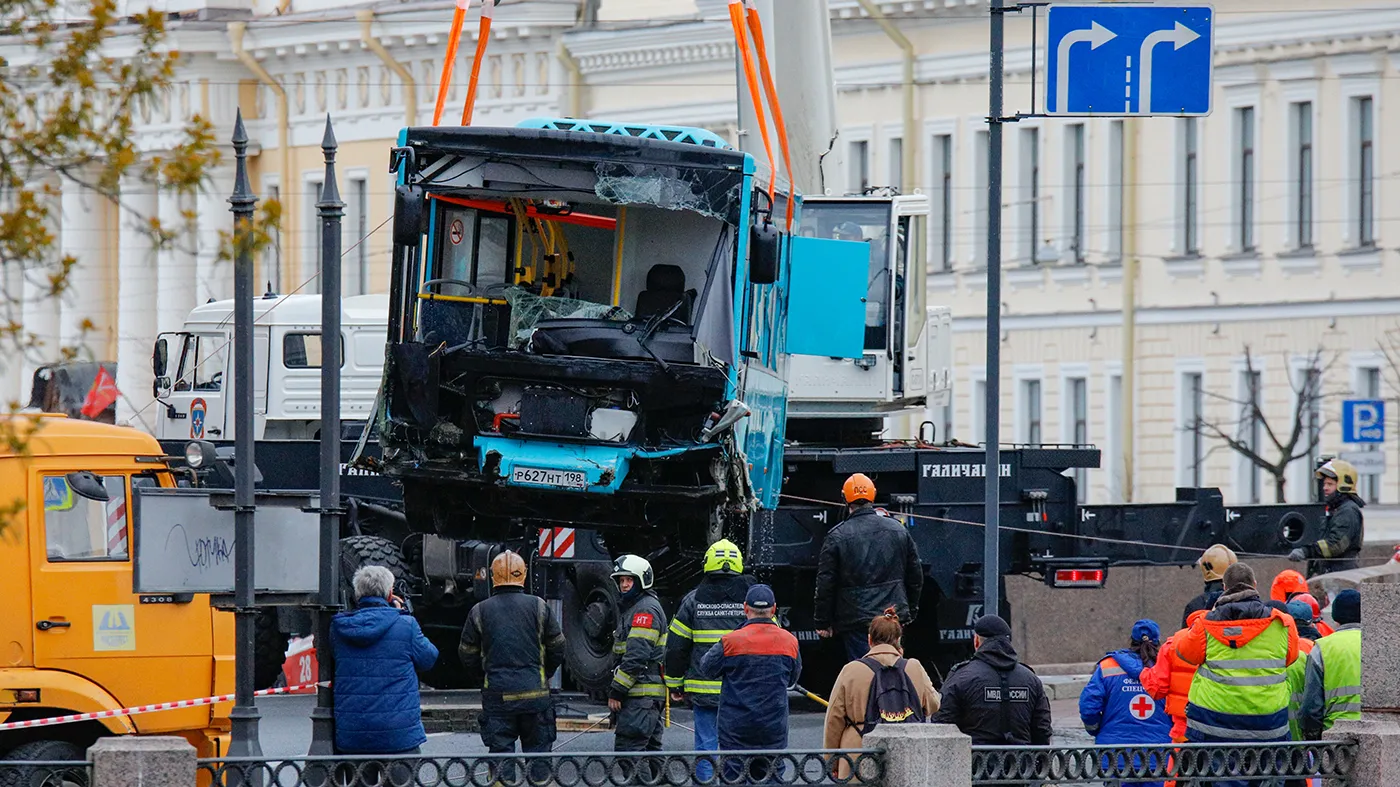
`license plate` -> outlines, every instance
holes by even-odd
[[[587,479],[583,471],[525,467],[514,467],[511,478],[512,483],[575,489],[582,489],[587,487]]]

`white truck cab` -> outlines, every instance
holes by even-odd
[[[232,399],[233,300],[203,303],[190,313],[181,332],[160,334],[154,348],[155,395],[163,406],[158,410],[155,436],[159,439],[233,440]],[[255,440],[303,440],[317,437],[320,423],[321,296],[317,295],[268,295],[254,301]],[[341,417],[348,422],[369,419],[382,374],[387,327],[387,296],[381,294],[345,297],[342,308],[342,378]]]
[[[794,355],[789,358],[789,415],[801,418],[854,418],[893,415],[907,410],[946,405],[951,393],[951,308],[927,306],[926,248],[930,199],[924,194],[894,196],[804,197],[800,233],[807,236],[869,242],[871,262],[866,304],[866,334],[864,355],[859,359],[831,358]]]

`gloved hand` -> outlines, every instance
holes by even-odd
[[[670,697],[672,704],[679,705],[685,703],[686,696],[683,691],[674,690],[670,692]]]
[[[1306,551],[1300,547],[1292,550],[1288,555],[1288,559],[1293,562],[1301,562],[1306,560],[1307,556]]]

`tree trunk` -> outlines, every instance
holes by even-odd
[[[1282,504],[1286,502],[1285,486],[1286,486],[1286,471],[1273,472],[1276,492],[1276,503]]]

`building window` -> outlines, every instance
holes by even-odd
[[[1108,197],[1109,201],[1108,222],[1108,250],[1110,258],[1116,260],[1121,259],[1123,246],[1125,189],[1124,188],[1124,123],[1120,120],[1114,120],[1109,123],[1109,184]]]
[[[1252,251],[1254,247],[1254,138],[1255,112],[1253,107],[1243,107],[1235,110],[1237,155],[1237,223],[1236,242],[1238,250],[1243,252]]]
[[[1070,438],[1072,443],[1077,446],[1089,445],[1088,424],[1088,405],[1087,380],[1081,377],[1067,379],[1069,395]],[[1074,468],[1073,475],[1076,485],[1077,502],[1087,503],[1088,479],[1087,468]]]
[[[856,193],[863,193],[870,187],[869,152],[869,142],[864,140],[851,141],[849,166],[851,190]]]
[[[282,237],[281,222],[277,222],[273,228],[272,242],[264,253],[263,269],[268,279],[267,283],[269,290],[277,291],[281,288],[282,266]],[[280,185],[270,183],[267,187],[267,200],[280,202]]]
[[[353,234],[349,241],[353,249],[350,256],[355,262],[355,280],[353,286],[345,289],[346,294],[366,294],[369,290],[369,258],[368,237],[369,229],[368,182],[364,177],[350,180],[351,192],[351,215],[349,224]]]
[[[1112,374],[1108,380],[1108,402],[1106,420],[1107,451],[1102,463],[1109,469],[1108,486],[1109,502],[1120,502],[1124,499],[1125,479],[1124,452],[1121,438],[1123,418],[1122,383],[1122,374]]]
[[[987,197],[988,187],[987,179],[989,152],[989,133],[985,130],[975,132],[974,141],[974,219],[974,230],[971,242],[973,247],[972,258],[979,268],[987,264],[989,206]]]
[[[1313,245],[1313,121],[1311,101],[1292,104],[1293,118],[1293,134],[1295,145],[1294,197],[1296,201],[1293,212],[1295,246],[1300,249],[1310,249]]]
[[[1025,233],[1022,240],[1021,256],[1026,264],[1033,264],[1037,261],[1036,254],[1040,232],[1040,179],[1039,130],[1035,128],[1022,129],[1021,140],[1022,183],[1022,221]]]
[[[1032,445],[1042,444],[1043,430],[1041,391],[1041,380],[1024,380],[1022,384],[1024,414],[1025,422],[1024,443]]]
[[[316,205],[320,201],[322,186],[321,181],[306,181],[306,209],[304,215],[304,226],[308,228],[305,233],[309,237],[311,250],[309,257],[314,266],[306,281],[303,291],[312,294],[320,293],[322,289],[320,275],[323,269],[323,249],[320,219]]]
[[[1360,397],[1366,399],[1382,399],[1381,369],[1374,367],[1360,369]],[[1358,493],[1366,502],[1374,504],[1379,502],[1380,485],[1381,478],[1377,475],[1360,475]],[[1379,451],[1382,447],[1376,444],[1365,444],[1361,446],[1351,446],[1367,452]]]
[[[1075,124],[1068,127],[1070,201],[1069,202],[1071,225],[1071,249],[1075,263],[1083,263],[1085,258],[1085,208],[1086,204],[1085,129],[1084,124]]]
[[[1202,433],[1202,421],[1204,414],[1203,374],[1199,372],[1193,372],[1182,375],[1182,419],[1180,427],[1182,436],[1182,460],[1184,465],[1181,477],[1181,485],[1196,488],[1203,486],[1204,439]]]
[[[1374,220],[1374,168],[1373,99],[1369,97],[1354,98],[1356,138],[1357,183],[1356,188],[1356,227],[1359,246],[1368,247],[1375,245]]]
[[[1299,396],[1304,397],[1304,411],[1303,415],[1304,439],[1308,448],[1305,470],[1306,477],[1310,479],[1319,462],[1322,421],[1321,405],[1322,389],[1321,369],[1313,366],[1303,370],[1303,379],[1299,389]],[[1301,499],[1310,499],[1309,495]]]
[[[972,397],[970,403],[970,408],[972,416],[972,434],[969,441],[977,445],[985,442],[987,424],[986,417],[986,407],[987,385],[985,380],[975,380],[972,389]]]
[[[1183,194],[1181,230],[1182,234],[1182,252],[1186,255],[1195,255],[1199,253],[1198,221],[1198,127],[1196,118],[1181,119],[1183,144],[1183,170],[1181,174]]]
[[[1257,370],[1246,370],[1241,372],[1241,386],[1243,390],[1244,413],[1242,413],[1240,440],[1248,451],[1257,456],[1262,449],[1262,423],[1257,411],[1262,405],[1261,373]],[[1262,493],[1262,471],[1246,456],[1241,454],[1240,458],[1246,478],[1243,487],[1249,504],[1260,504]]]
[[[933,183],[938,192],[938,205],[934,220],[938,222],[937,247],[935,261],[935,270],[951,271],[953,261],[952,236],[953,214],[953,175],[952,170],[953,152],[952,135],[935,135],[931,152],[935,167]]]
[[[901,189],[912,186],[903,182],[903,159],[902,138],[895,137],[889,140],[888,183],[892,186]]]

